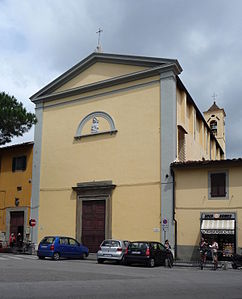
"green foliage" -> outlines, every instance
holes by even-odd
[[[23,104],[18,102],[14,96],[10,96],[4,92],[0,92],[0,146],[11,141],[13,137],[21,136],[31,128],[37,121],[35,114],[29,113],[23,106]]]

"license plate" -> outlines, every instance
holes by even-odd
[[[113,256],[110,254],[104,254],[104,256],[109,257]]]
[[[131,254],[140,254],[142,253],[138,251],[135,251],[131,252]]]
[[[47,248],[49,246],[43,246],[42,244],[41,248]]]

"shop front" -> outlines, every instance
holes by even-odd
[[[230,259],[233,254],[236,253],[236,214],[227,212],[220,213],[214,212],[207,213],[201,213],[201,236],[205,238],[210,245],[214,239],[219,245],[218,256],[220,260],[226,260]]]

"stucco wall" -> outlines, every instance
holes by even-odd
[[[18,209],[24,208],[28,211],[28,215],[25,217],[29,217],[30,210],[31,190],[32,169],[33,149],[33,144],[27,145],[11,147],[2,148],[0,152],[1,162],[0,189],[0,231],[5,232],[9,226],[9,223],[6,223],[6,209]],[[23,170],[12,172],[12,162],[14,157],[18,157],[26,155],[26,170],[22,171]],[[19,198],[19,204],[18,208],[16,208],[15,203],[15,198]],[[21,187],[23,189],[21,191],[17,191],[17,187]]]
[[[241,183],[242,169],[240,165],[239,167],[222,167],[199,169],[185,169],[181,170],[177,169],[175,171],[175,181],[176,189],[175,193],[176,207],[176,217],[178,224],[178,233],[177,237],[178,249],[184,247],[190,247],[190,252],[196,246],[198,246],[200,238],[200,218],[202,212],[235,212],[236,214],[237,251],[240,252],[242,245],[242,223],[241,219],[242,211],[242,187]],[[209,199],[208,190],[208,173],[218,171],[218,170],[227,171],[229,175],[229,199]],[[186,254],[183,251],[182,254]]]
[[[150,237],[159,240],[159,233],[152,230],[160,226],[160,188],[159,184],[160,178],[160,122],[159,118],[160,104],[160,94],[159,83],[146,86],[137,87],[94,97],[87,100],[72,102],[68,104],[45,108],[43,112],[43,125],[40,186],[39,231],[39,239],[46,233],[53,233],[73,235],[75,231],[76,204],[73,198],[72,187],[81,182],[111,180],[117,186],[113,193],[112,204],[113,225],[112,230],[114,236],[132,239]],[[111,135],[100,135],[83,138],[79,140],[74,139],[77,128],[83,118],[90,113],[97,111],[107,112],[113,119],[118,133]],[[55,206],[58,207],[51,220],[49,220]],[[145,221],[140,217],[145,213],[147,214]],[[130,209],[131,205],[135,209]],[[146,81],[152,81],[152,78]]]
[[[105,80],[116,77],[135,72],[141,71],[146,69],[147,67],[134,66],[130,65],[115,64],[109,63],[98,62],[88,68],[72,79],[55,91],[59,92],[65,90],[89,84],[100,81]]]

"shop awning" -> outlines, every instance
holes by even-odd
[[[222,219],[214,220],[210,220],[204,219],[203,221],[202,219],[201,232],[204,234],[234,234],[235,224],[235,220],[220,220]]]

